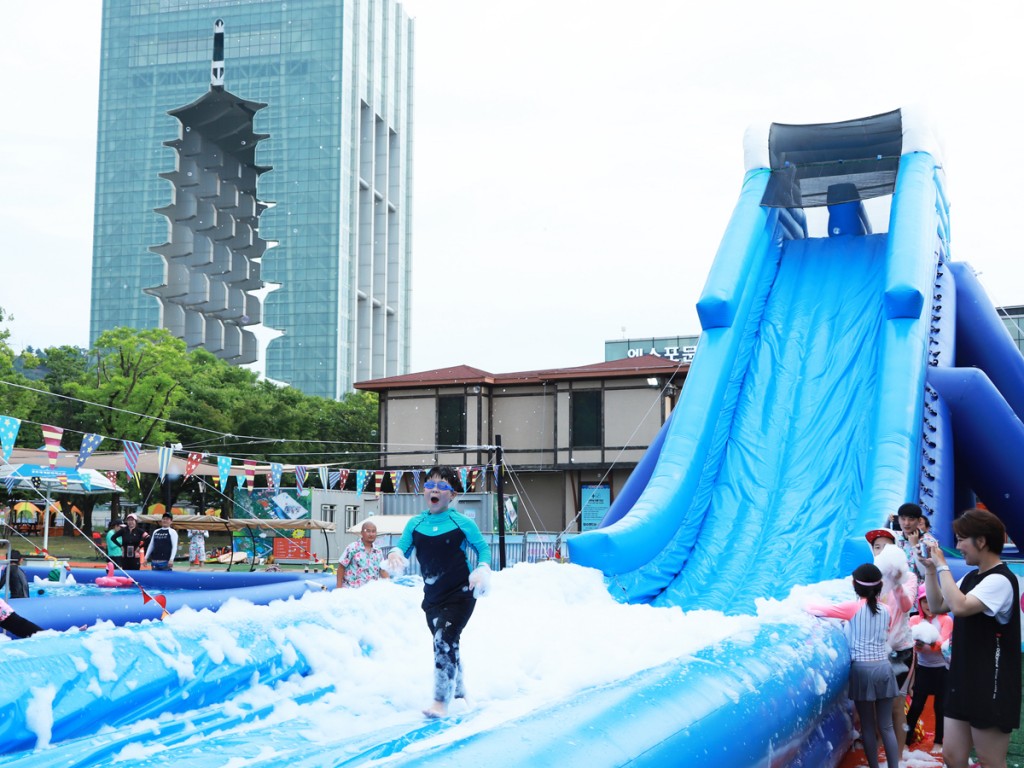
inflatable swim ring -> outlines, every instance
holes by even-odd
[[[97,577],[95,581],[96,586],[103,587],[130,587],[135,585],[132,579],[128,577],[116,576],[104,576],[102,577]]]

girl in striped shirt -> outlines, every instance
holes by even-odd
[[[853,588],[859,600],[825,607],[813,606],[807,609],[817,616],[846,619],[846,631],[851,657],[848,694],[853,701],[861,722],[861,733],[866,757],[871,768],[879,768],[876,727],[881,734],[888,768],[898,768],[899,758],[892,716],[893,702],[899,691],[889,657],[890,649],[887,642],[891,619],[888,607],[878,600],[882,587],[882,573],[874,563],[866,563],[857,567],[852,574]]]

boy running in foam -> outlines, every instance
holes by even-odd
[[[464,698],[465,694],[460,653],[460,636],[475,608],[476,597],[485,594],[489,585],[490,547],[472,520],[448,507],[462,487],[457,474],[451,467],[437,466],[428,471],[423,494],[429,508],[408,522],[401,537],[388,557],[390,573],[398,576],[404,569],[409,555],[415,550],[424,581],[424,598],[421,606],[425,613],[428,626],[433,635],[435,670],[434,702],[423,713],[428,717],[445,717],[452,697]],[[477,551],[479,565],[471,573],[467,551],[470,547]]]

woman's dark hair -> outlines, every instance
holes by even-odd
[[[427,471],[426,478],[439,478],[449,484],[458,493],[462,493],[463,489],[461,481],[459,476],[455,469],[449,466],[441,465],[433,467]]]
[[[107,525],[107,531],[120,525],[120,521],[116,518],[110,520]]]
[[[882,575],[880,569],[873,563],[864,563],[856,568],[852,573],[854,591],[858,596],[866,599],[868,606],[873,614],[878,614],[878,605],[877,600],[882,588]]]
[[[997,516],[986,510],[975,508],[963,512],[953,523],[954,534],[960,539],[984,537],[988,550],[997,555],[1001,554],[1006,536],[1005,526]]]

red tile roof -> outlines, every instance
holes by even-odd
[[[495,374],[465,365],[461,365],[421,372],[354,383],[356,389],[371,391],[384,391],[395,389],[461,385],[467,384],[494,385],[527,384],[561,380],[604,379],[643,376],[671,376],[688,371],[690,364],[676,362],[654,355],[645,355],[640,357],[608,361],[578,367],[543,369],[530,371]]]

